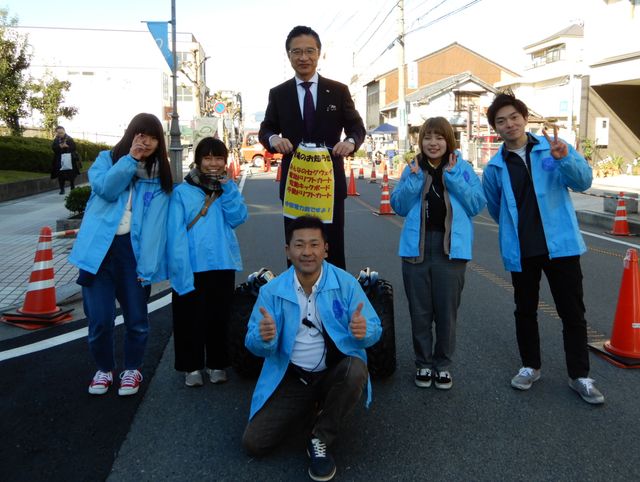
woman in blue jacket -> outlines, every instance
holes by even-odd
[[[102,151],[88,172],[92,191],[69,261],[80,268],[78,282],[82,287],[84,310],[88,320],[88,343],[98,369],[89,387],[89,393],[99,395],[106,393],[112,383],[115,364],[113,333],[117,299],[121,306],[125,326],[124,355],[124,370],[121,374],[119,395],[131,395],[137,393],[142,376],[139,370],[142,364],[149,331],[147,304],[151,283],[166,280],[166,224],[172,180],[162,125],[155,115],[142,113],[135,116],[129,124],[122,139],[109,151]]]
[[[226,176],[225,168],[229,151],[222,141],[209,137],[199,141],[195,151],[195,166],[185,178],[185,182],[176,187],[171,197],[168,226],[168,255],[171,285],[173,289],[172,302],[175,351],[175,369],[185,372],[185,385],[192,386],[203,386],[202,370],[206,369],[211,383],[224,383],[227,379],[226,368],[229,364],[226,336],[235,284],[235,271],[242,271],[242,265],[239,246],[234,229],[247,220],[247,208],[236,184]]]
[[[448,389],[453,385],[449,370],[455,346],[456,320],[464,282],[466,262],[472,258],[473,226],[471,218],[481,211],[486,203],[480,182],[469,163],[465,162],[457,151],[453,129],[447,120],[441,117],[434,117],[425,121],[419,132],[420,153],[404,169],[400,181],[391,194],[391,204],[396,213],[406,218],[401,234],[399,254],[402,258],[403,281],[409,305],[416,367],[415,384],[423,388],[430,387],[433,379],[437,388]],[[435,323],[435,341],[432,331]]]

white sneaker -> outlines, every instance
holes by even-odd
[[[220,384],[225,382],[228,380],[226,370],[215,369],[211,369],[207,368],[206,371],[209,376],[210,382],[214,384]]]
[[[604,404],[604,395],[595,387],[593,379],[586,377],[583,378],[569,379],[569,386],[581,396],[584,401],[591,404]]]
[[[185,373],[185,385],[189,387],[198,387],[203,386],[203,379],[202,374],[200,370]]]
[[[521,367],[517,375],[512,378],[511,383],[511,387],[521,390],[526,390],[530,389],[534,382],[538,381],[540,378],[540,370],[527,367]]]

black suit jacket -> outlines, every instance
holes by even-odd
[[[309,138],[305,138],[305,129],[299,105],[296,80],[293,78],[271,89],[267,108],[259,132],[259,140],[268,151],[274,152],[269,143],[269,138],[273,135],[279,135],[290,140],[295,149],[300,142],[311,142],[323,144],[331,148],[340,141],[343,129],[346,137],[354,138],[356,151],[364,140],[366,132],[362,119],[356,109],[347,86],[341,83],[319,76],[318,83],[314,129]],[[346,199],[347,188],[343,158],[332,155],[334,174],[336,199]],[[280,187],[280,200],[284,198],[285,185],[292,154],[283,157]]]

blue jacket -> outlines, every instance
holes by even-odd
[[[544,136],[534,136],[538,142],[533,148],[530,154],[532,179],[550,259],[578,255],[586,252],[586,246],[580,232],[575,212],[568,189],[581,192],[589,188],[592,182],[592,170],[584,158],[570,144],[568,155],[562,159],[556,160],[551,156],[549,143]],[[486,166],[483,176],[483,184],[489,213],[499,226],[499,242],[504,265],[507,271],[521,272],[520,253],[520,245],[518,237],[518,214],[516,200],[512,189],[509,172],[504,159],[505,149],[504,144]]]
[[[486,203],[480,180],[469,163],[463,160],[458,151],[458,160],[449,173],[444,169],[443,182],[447,212],[445,222],[445,240],[451,240],[444,248],[450,259],[472,260],[472,249],[474,233],[472,218],[484,208]],[[429,174],[421,170],[414,175],[408,165],[403,171],[400,180],[391,193],[390,203],[396,213],[406,218],[402,229],[398,255],[416,263],[422,261],[423,255],[425,212],[424,204],[425,194],[431,186],[432,179]]]
[[[261,288],[250,318],[245,343],[246,347],[257,356],[266,358],[252,398],[250,418],[259,410],[273,393],[282,380],[288,367],[297,331],[301,321],[300,310],[294,285],[295,270],[292,265],[289,269]],[[316,299],[319,317],[326,331],[341,352],[349,356],[357,356],[366,363],[366,348],[377,342],[382,332],[380,320],[358,282],[352,275],[324,261]],[[367,321],[367,334],[361,341],[351,336],[349,326],[352,314],[361,301],[364,305],[361,312]],[[259,323],[262,318],[259,307],[264,307],[273,318],[276,325],[276,337],[269,342],[262,341],[259,331]],[[371,388],[369,383],[368,389],[367,406],[371,399]]]
[[[198,187],[185,182],[175,188],[171,197],[168,222],[168,253],[169,275],[173,289],[181,296],[195,289],[193,273],[214,270],[243,270],[239,244],[233,229],[247,220],[247,209],[243,198],[234,182],[222,183],[223,193],[210,205],[206,215],[200,217],[188,232],[188,226],[204,205],[206,198],[204,191]]]
[[[143,280],[142,284],[146,285],[167,279],[166,253],[166,223],[170,196],[162,190],[159,179],[141,179],[136,177],[137,161],[129,155],[124,156],[113,165],[111,151],[102,151],[90,169],[88,174],[92,190],[78,235],[69,258],[69,262],[95,275],[112,243],[129,197],[129,188],[133,182],[131,228],[130,234],[133,250],[137,263],[137,274]]]

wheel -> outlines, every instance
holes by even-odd
[[[252,166],[255,167],[260,167],[260,168],[264,166],[264,157],[260,155],[256,155],[258,156],[254,156],[252,160]]]
[[[393,303],[393,286],[386,280],[378,279],[373,285],[368,288],[367,295],[381,322],[382,329],[382,333],[379,341],[367,349],[368,367],[370,375],[374,378],[385,378],[390,376],[396,371],[396,353],[395,330]]]
[[[257,378],[262,367],[263,359],[252,354],[245,346],[245,339],[248,327],[248,323],[256,298],[247,282],[237,286],[234,293],[233,306],[228,333],[228,343],[230,360],[232,368],[241,376],[245,378]]]

